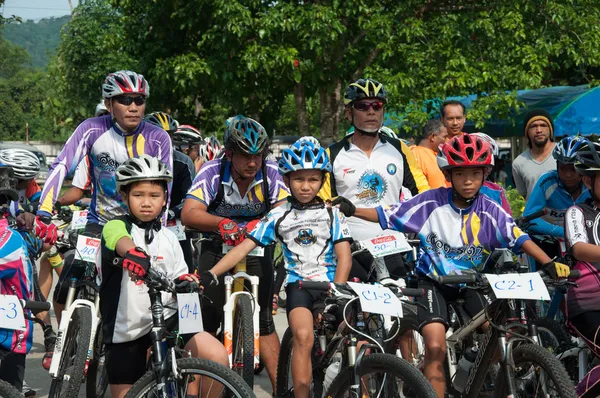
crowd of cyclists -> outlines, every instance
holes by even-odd
[[[578,136],[555,141],[552,117],[542,109],[529,112],[523,129],[530,148],[513,162],[513,172],[517,188],[526,199],[524,217],[545,211],[523,231],[516,224],[502,186],[487,179],[499,157],[496,142],[484,133],[463,133],[467,110],[459,101],[444,102],[439,120],[430,120],[424,127],[416,145],[411,146],[383,124],[388,95],[384,85],[372,79],[360,79],[348,85],[344,96],[345,114],[354,131],[325,149],[314,137],[303,137],[283,151],[279,160],[269,153],[269,137],[262,124],[241,114],[227,119],[222,146],[214,136],[204,137],[191,125],[180,124],[170,115],[161,111],[145,114],[150,85],[142,75],[126,70],[107,75],[96,114],[79,125],[54,161],[42,190],[34,181],[41,164],[28,150],[8,149],[0,151],[0,238],[0,293],[38,301],[49,299],[54,271],[59,277],[52,300],[58,323],[66,301],[69,280],[81,278],[84,271],[72,257],[61,258],[53,248],[59,234],[52,217],[65,206],[83,202],[87,191],[91,196],[83,235],[101,239],[101,255],[97,268],[108,381],[112,397],[123,397],[146,371],[152,319],[146,285],[135,282],[154,268],[178,285],[198,283],[209,300],[202,301],[203,332],[182,335],[182,344],[192,355],[229,366],[227,350],[215,336],[223,321],[223,276],[258,246],[265,249],[262,257],[247,257],[247,273],[260,277],[259,296],[260,357],[275,393],[280,345],[272,314],[274,290],[273,243],[280,242],[284,260],[287,321],[294,338],[291,370],[295,397],[310,397],[312,373],[311,354],[315,340],[313,320],[320,319],[322,292],[302,287],[302,281],[367,281],[375,259],[367,251],[353,256],[350,243],[377,237],[392,229],[419,240],[419,253],[413,268],[403,253],[390,254],[383,259],[387,273],[396,280],[416,274],[416,285],[427,293],[417,298],[419,326],[425,347],[423,373],[439,397],[445,394],[446,333],[450,321],[446,303],[461,297],[470,316],[489,306],[489,298],[477,291],[439,283],[439,276],[482,272],[488,254],[503,247],[528,256],[553,279],[567,278],[572,268],[582,272],[576,286],[569,287],[564,311],[569,325],[600,357],[600,301],[596,297],[600,284],[599,213],[600,199],[600,144]],[[23,332],[0,328],[0,378],[22,390],[26,356],[33,342],[32,321]],[[43,367],[50,368],[56,337],[48,312],[37,315],[45,320]],[[578,396],[598,396],[594,369],[577,389]],[[176,331],[178,318],[170,307],[175,297],[164,294],[166,327]],[[198,267],[193,261],[192,239],[198,231],[209,237],[200,243]],[[411,335],[400,336],[400,349],[404,358],[411,355]],[[548,236],[565,241],[565,253],[538,236]],[[185,236],[178,238],[167,226],[179,223],[186,227]],[[64,180],[73,179],[72,187],[61,195]],[[224,255],[223,244],[235,247]]]

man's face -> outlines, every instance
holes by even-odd
[[[373,133],[377,132],[381,127],[383,123],[384,113],[384,104],[381,100],[375,99],[364,99],[366,100],[356,101],[350,106],[346,108],[346,115],[349,121],[354,120],[353,124],[356,129]]]
[[[542,148],[546,145],[550,138],[550,127],[546,121],[541,120],[537,120],[530,125],[527,131],[528,140],[532,143],[532,147]]]
[[[581,181],[581,177],[576,171],[573,164],[568,164],[558,163],[558,172],[559,178],[568,190],[571,190],[576,188],[580,185]]]
[[[444,109],[444,113],[442,117],[442,121],[447,129],[447,133],[450,138],[460,135],[463,129],[466,119],[462,106],[458,105],[447,105]]]
[[[228,158],[230,161],[235,172],[240,175],[242,179],[254,178],[262,166],[263,159],[262,154],[254,155],[249,155],[244,153],[230,152]]]
[[[448,132],[445,126],[442,126],[438,134],[433,134],[431,137],[432,145],[436,148],[445,143],[448,135]]]
[[[105,104],[116,121],[121,128],[128,132],[135,130],[137,128],[144,116],[145,108],[145,97],[136,93],[130,93],[104,100]]]

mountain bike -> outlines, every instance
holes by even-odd
[[[319,325],[315,327],[315,342],[312,353],[312,373],[311,396],[316,398],[327,397],[351,396],[360,397],[366,394],[373,396],[399,396],[410,391],[418,397],[436,397],[434,390],[421,373],[406,361],[392,354],[386,354],[380,340],[371,336],[368,325],[369,320],[365,318],[359,303],[359,296],[345,284],[338,284],[327,282],[302,281],[300,288],[322,290],[332,296],[324,301],[331,306],[323,314],[323,318]],[[293,353],[293,337],[289,327],[283,336],[277,372],[277,397],[293,396],[293,388],[291,372],[291,360]],[[340,372],[329,384],[325,383],[327,368],[338,360]],[[398,296],[416,296],[424,294],[422,289],[395,289],[391,290]],[[343,308],[341,320],[335,314],[341,308]],[[412,302],[402,302],[402,308],[408,307]],[[362,339],[369,342],[359,345]]]
[[[188,397],[195,394],[191,393],[189,388],[198,388],[198,394],[202,393],[202,396],[223,397],[254,398],[254,394],[249,386],[235,372],[220,364],[207,360],[196,358],[187,358],[187,353],[177,347],[178,335],[167,330],[163,313],[162,292],[168,292],[175,295],[178,293],[173,282],[167,279],[156,271],[151,268],[143,279],[148,288],[148,293],[150,297],[153,326],[150,333],[151,338],[150,369],[133,385],[125,397]],[[116,258],[115,265],[119,265],[122,259]],[[200,289],[196,287],[192,292],[196,292]]]
[[[491,304],[471,318],[466,313],[463,302],[458,301],[449,303],[450,324],[447,334],[447,369],[446,373],[448,396],[478,397],[483,390],[487,374],[498,362],[499,370],[494,383],[496,397],[575,397],[574,388],[564,367],[554,356],[540,345],[536,323],[529,320],[527,316],[526,299],[496,299],[485,274],[458,275],[440,276],[436,278],[437,283],[454,285],[465,284],[460,288],[478,290],[491,298]],[[477,354],[465,384],[458,391],[456,384],[457,366],[461,356],[469,349],[475,349]],[[490,257],[498,266],[499,274],[510,276],[510,272],[516,269],[510,253],[505,249],[495,251]],[[570,284],[568,281],[552,281],[543,271],[539,271],[545,284],[556,287]],[[481,342],[473,342],[473,334],[487,322],[488,326]]]

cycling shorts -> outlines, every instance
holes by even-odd
[[[464,299],[464,308],[468,315],[472,317],[485,308],[490,304],[489,299],[484,295],[474,290],[468,289],[461,290],[455,287],[447,285],[441,285],[429,279],[425,278],[419,280],[418,287],[426,291],[424,296],[415,298],[417,302],[423,304],[427,309],[418,306],[419,332],[427,324],[436,322],[441,323],[448,329],[449,321],[448,305],[459,299]]]
[[[293,283],[287,285],[285,289],[286,291],[286,309],[288,317],[294,308],[306,308],[312,312],[315,303],[319,301],[323,301],[325,292],[321,290],[308,289],[304,288],[300,289],[299,283]]]

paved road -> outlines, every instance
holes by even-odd
[[[40,327],[35,326],[34,341],[33,347],[27,357],[25,380],[31,388],[37,389],[37,397],[46,398],[48,395],[50,384],[50,378],[47,371],[42,368],[41,361],[44,353],[43,338],[43,333]],[[272,387],[264,369],[255,379],[255,385],[254,390],[258,398],[270,398],[272,395]],[[287,327],[287,320],[284,310],[279,310],[278,314],[274,317],[277,331],[281,339],[284,332]],[[79,397],[85,398],[85,388],[82,386]],[[52,319],[56,331],[56,320],[52,311]],[[110,398],[110,393],[106,395]]]

